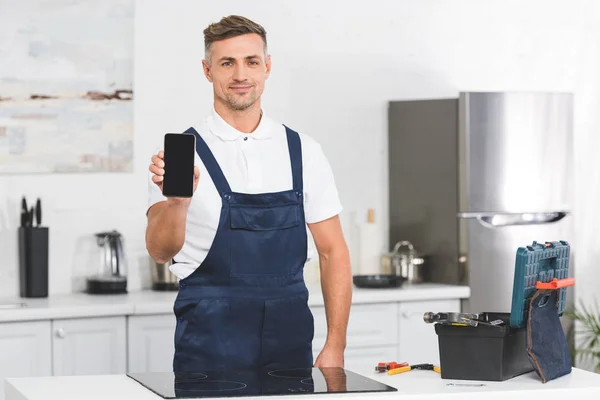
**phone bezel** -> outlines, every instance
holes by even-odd
[[[175,137],[179,138],[183,136],[192,138],[193,145],[192,148],[191,155],[194,159],[194,166],[195,164],[196,140],[195,134],[189,133],[166,133],[164,136],[163,148],[164,154],[165,167],[166,167],[167,155],[167,142],[171,137]],[[169,193],[165,193],[165,182],[167,181],[166,170],[165,171],[162,188],[162,192],[165,197],[172,198],[189,198],[193,197],[194,191],[193,185],[194,183],[194,173],[192,168],[190,188],[190,191],[184,195],[178,194]]]

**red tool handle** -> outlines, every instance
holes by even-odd
[[[375,369],[379,372],[385,372],[394,369],[402,367],[405,367],[409,365],[407,362],[400,363],[394,362],[379,362]]]
[[[570,286],[574,286],[575,282],[574,278],[567,278],[559,280],[557,278],[553,278],[552,281],[548,282],[544,282],[538,281],[536,284],[536,289],[558,289]]]

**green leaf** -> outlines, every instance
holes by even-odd
[[[572,359],[589,359],[594,362],[597,370],[600,370],[600,308],[596,299],[591,307],[580,301],[579,306],[565,312],[564,316],[580,323],[577,327],[571,326],[568,333],[570,339],[574,343],[575,334],[579,342],[578,348],[571,348],[572,354]]]

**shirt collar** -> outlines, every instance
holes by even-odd
[[[233,141],[243,136],[248,136],[254,139],[266,139],[272,136],[268,121],[263,110],[261,108],[261,118],[257,127],[252,133],[245,133],[236,129],[227,123],[216,111],[213,106],[212,113],[212,117],[209,126],[211,132],[222,139],[222,140]]]

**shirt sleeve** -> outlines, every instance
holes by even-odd
[[[321,146],[317,142],[307,139],[309,152],[307,156],[304,174],[305,204],[305,218],[307,223],[316,223],[338,215],[343,209],[337,189],[333,172],[329,162],[324,153]]]

